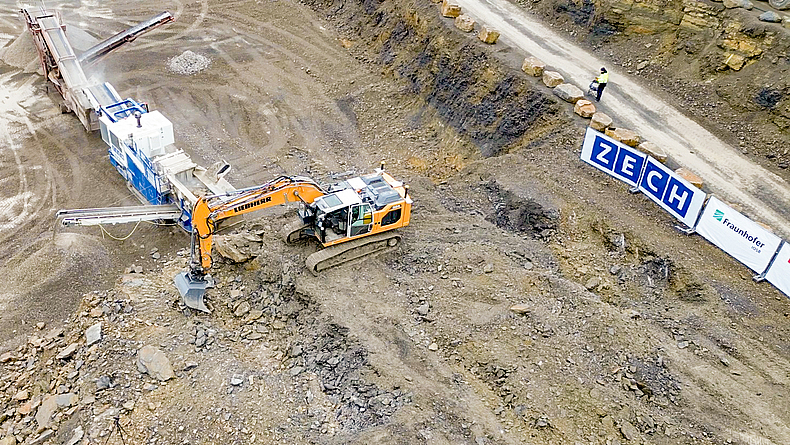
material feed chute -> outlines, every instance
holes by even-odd
[[[408,193],[408,187],[383,171],[383,165],[373,173],[322,187],[311,178],[282,176],[260,186],[199,199],[192,212],[193,229],[190,270],[177,274],[174,281],[186,305],[191,308],[208,312],[203,299],[207,286],[206,276],[212,265],[212,237],[223,220],[243,214],[292,202],[300,204],[297,220],[287,226],[284,235],[286,242],[291,243],[306,239],[316,239],[323,248],[307,257],[306,266],[314,274],[330,268],[391,249],[400,242],[400,236],[390,231],[409,225],[412,201]]]

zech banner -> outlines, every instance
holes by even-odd
[[[625,182],[633,187],[636,186],[647,156],[634,148],[626,145],[593,129],[588,126],[585,137],[580,158],[585,162]]]
[[[639,189],[665,210],[689,227],[693,227],[705,202],[706,193],[694,186],[652,157],[647,157],[646,166],[639,185]]]
[[[725,204],[715,197],[711,196],[696,227],[697,233],[757,273],[763,273],[780,244],[781,239],[750,219]]]

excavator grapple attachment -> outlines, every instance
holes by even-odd
[[[174,277],[174,282],[180,293],[186,306],[192,309],[210,313],[210,310],[205,306],[203,297],[204,297],[208,283],[203,277],[196,277],[191,273],[186,271],[178,274]]]

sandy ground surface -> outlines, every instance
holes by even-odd
[[[790,186],[784,179],[756,164],[741,153],[740,149],[733,148],[688,117],[633,80],[630,75],[610,67],[610,82],[605,92],[606,99],[595,105],[615,119],[615,126],[632,129],[644,138],[663,147],[674,161],[701,176],[707,185],[710,192],[728,201],[740,204],[752,218],[768,224],[786,237],[790,237]],[[459,4],[473,17],[501,31],[503,42],[519,48],[545,62],[548,68],[560,72],[568,82],[576,85],[584,91],[605,63],[548,28],[507,0],[459,0]]]
[[[333,23],[297,2],[205,1],[58,2],[47,5],[90,34],[103,38],[166,8],[177,20],[105,59],[96,71],[123,95],[146,101],[174,122],[178,144],[205,166],[224,159],[234,166],[228,178],[237,187],[252,186],[280,173],[307,174],[323,181],[348,172],[364,173],[384,158],[391,173],[409,183],[417,205],[400,250],[313,277],[302,265],[316,245],[284,246],[277,233],[285,212],[273,211],[233,229],[245,235],[255,259],[238,265],[221,259],[214,272],[219,285],[207,295],[213,314],[193,314],[181,305],[171,277],[187,265],[188,236],[173,229],[143,225],[125,242],[103,238],[98,230],[64,231],[53,227],[56,209],[134,204],[131,194],[111,167],[99,136],[85,133],[74,115],[61,115],[38,74],[8,64],[1,67],[3,201],[0,271],[6,279],[0,298],[0,438],[43,443],[123,443],[113,420],[117,417],[128,443],[327,443],[443,444],[790,443],[788,300],[769,285],[753,283],[747,270],[699,238],[680,236],[660,209],[577,161],[584,123],[561,112],[535,134],[545,134],[498,157],[484,158],[372,59],[361,37],[336,33]],[[164,382],[138,369],[138,350],[147,344],[164,352],[175,376]],[[210,67],[190,77],[168,71],[168,61],[188,50],[211,59]],[[447,40],[455,33],[426,2],[418,11]],[[0,33],[10,44],[21,34],[21,24],[4,8]],[[102,339],[87,346],[85,329],[100,322]],[[115,236],[127,235],[133,227],[110,227]]]

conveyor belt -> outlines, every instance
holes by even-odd
[[[62,210],[57,213],[57,217],[63,226],[69,226],[80,225],[84,226],[106,224],[113,224],[146,221],[169,220],[177,220],[182,214],[181,210],[175,205],[151,205],[147,206],[141,206],[110,208]]]

